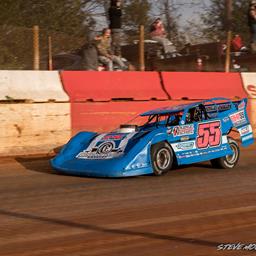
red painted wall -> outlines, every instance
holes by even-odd
[[[165,87],[168,93],[171,95],[172,99],[180,99],[184,98],[193,99],[206,99],[215,97],[238,98],[242,98],[247,97],[247,95],[243,88],[243,85],[240,73],[220,73],[204,72],[200,73],[196,72],[162,72]]]
[[[70,98],[71,104],[71,112],[72,130],[73,134],[81,130],[96,131],[100,132],[112,130],[118,127],[120,123],[124,123],[131,119],[140,113],[146,111],[159,107],[170,106],[185,103],[179,99],[186,98],[192,100],[208,99],[213,97],[242,98],[247,96],[243,88],[242,80],[239,73],[202,73],[198,72],[194,73],[190,72],[165,72],[161,73],[155,72],[98,72],[76,71],[62,71],[61,77],[64,87]],[[113,99],[132,99],[125,101],[113,101]],[[170,95],[173,100],[168,100]]]
[[[122,99],[145,100],[149,100],[153,99],[164,100],[168,99],[167,95],[161,87],[160,73],[156,72],[98,72],[76,71],[61,71],[61,77],[65,91],[69,94],[71,101],[83,101],[87,100],[102,101],[109,101],[112,99]]]
[[[94,131],[101,132],[110,131],[118,127],[121,123],[125,123],[135,117],[139,114],[155,108],[156,108],[192,102],[190,101],[129,101],[125,102],[95,102],[73,103],[71,105],[71,109],[72,133],[74,134],[80,131]]]

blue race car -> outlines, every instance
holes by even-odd
[[[238,144],[235,140],[230,137],[230,133],[233,129],[240,134],[242,145],[247,146],[254,142],[252,128],[249,122],[246,111],[247,99],[233,102],[224,98],[214,98],[209,100],[188,104],[156,109],[142,114],[127,124],[120,125],[118,129],[109,133],[100,134],[92,132],[80,132],[75,136],[63,147],[61,151],[51,162],[53,168],[62,173],[83,176],[106,177],[125,177],[149,174],[162,175],[172,168],[173,165],[185,165],[210,160],[214,167],[227,169],[235,167],[239,159],[240,152]]]

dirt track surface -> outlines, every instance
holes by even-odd
[[[256,250],[225,251],[217,250],[217,246],[224,243],[256,243],[256,147],[253,146],[242,150],[239,166],[233,170],[220,170],[214,169],[207,163],[199,164],[174,170],[162,177],[147,176],[134,178],[118,179],[102,179],[71,177],[56,174],[52,171],[47,158],[24,157],[0,159],[0,255],[7,256],[49,256],[80,256],[84,255],[107,256],[151,256],[166,255],[175,256],[200,255],[204,256],[215,255],[256,255]]]

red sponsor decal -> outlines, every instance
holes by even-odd
[[[124,136],[122,135],[108,135],[104,136],[105,137],[101,140],[119,140],[123,139]]]
[[[243,100],[238,106],[239,111],[240,110],[245,108],[245,102]]]
[[[194,126],[192,125],[186,125],[182,126],[177,126],[173,128],[173,135],[174,137],[179,136],[190,135],[194,134]]]
[[[205,123],[199,124],[198,129],[198,136],[196,142],[198,148],[201,149],[207,148],[210,147],[215,147],[220,145],[222,133],[221,132],[220,125],[220,121],[216,121],[216,122]]]
[[[231,119],[234,124],[237,123],[238,123],[245,120],[245,116],[243,111],[230,115],[230,117]]]
[[[251,95],[256,96],[256,86],[254,85],[248,85],[247,88],[248,91]]]

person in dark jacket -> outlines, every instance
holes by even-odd
[[[120,56],[121,56],[121,44],[122,24],[122,17],[121,0],[111,0],[111,4],[109,10],[109,23],[110,21],[109,28],[111,29],[112,37],[112,49],[115,55]]]
[[[99,64],[98,61],[98,56],[97,45],[96,36],[93,32],[89,32],[87,37],[87,41],[85,45],[82,48],[82,54],[81,52],[82,57],[82,61],[83,69],[93,71],[93,70],[97,71],[98,69]]]

